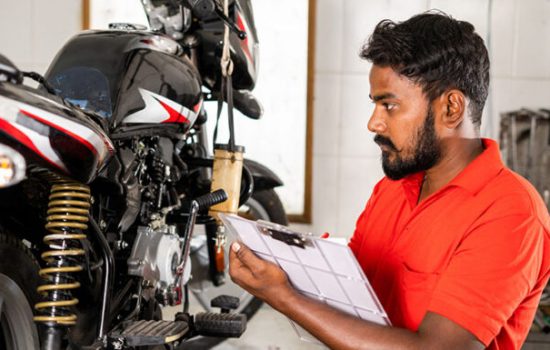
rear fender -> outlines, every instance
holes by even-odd
[[[256,191],[270,189],[276,187],[282,186],[283,184],[282,180],[269,168],[255,161],[249,159],[245,159],[244,164],[248,169],[251,173],[254,181],[254,190]]]

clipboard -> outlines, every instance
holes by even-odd
[[[285,271],[292,285],[302,294],[362,319],[382,325],[392,325],[369,282],[350,248],[346,245],[294,231],[285,226],[265,221],[251,221],[232,214],[219,214],[220,218],[235,240],[242,242],[261,258],[274,263]],[[292,320],[291,322],[301,340],[317,343],[321,343]]]

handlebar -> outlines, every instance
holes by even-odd
[[[198,204],[199,210],[202,210],[207,209],[216,204],[223,202],[228,199],[227,193],[222,189],[220,189],[213,192],[206,194],[195,199],[194,201]]]

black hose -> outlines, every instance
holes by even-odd
[[[43,76],[35,72],[29,72],[21,71],[21,74],[25,77],[31,78],[39,83],[45,88],[47,92],[53,95],[57,95],[55,90],[48,82]]]
[[[243,164],[242,175],[241,188],[239,200],[239,206],[240,206],[247,202],[248,200],[252,195],[254,191],[254,180],[253,176],[251,172],[246,165]]]
[[[188,313],[189,311],[189,291],[188,284],[185,284],[184,289],[184,299],[183,311],[184,313]]]
[[[102,294],[99,325],[98,332],[98,338],[102,338],[107,333],[109,324],[109,316],[110,310],[111,294],[114,278],[114,259],[113,254],[106,239],[98,225],[94,219],[90,216],[89,220],[90,226],[96,237],[101,247],[103,259],[105,262],[103,277]]]

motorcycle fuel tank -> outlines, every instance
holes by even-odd
[[[201,80],[198,72],[188,58],[182,54],[182,49],[176,42],[167,37],[137,30],[111,30],[107,31],[87,31],[74,36],[58,53],[45,76],[60,96],[83,108],[91,110],[109,120],[111,131],[121,125],[166,124],[180,124],[185,132],[194,124],[201,107],[202,101]]]
[[[0,143],[5,144],[19,151],[26,159],[28,164],[47,168],[57,173],[63,174],[84,183],[88,183],[92,181],[114,152],[113,145],[107,135],[91,117],[76,108],[70,108],[58,101],[54,97],[30,88],[5,82],[0,82]]]

